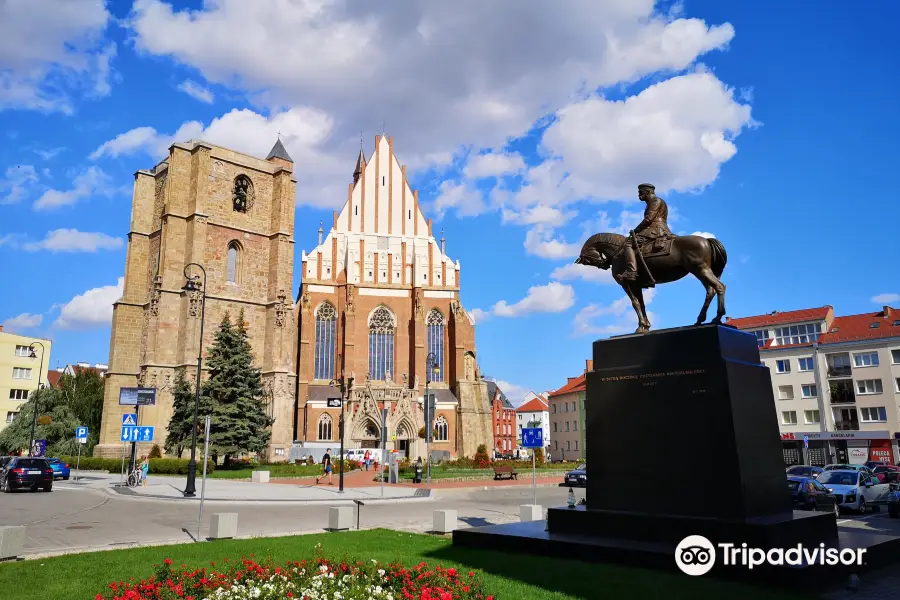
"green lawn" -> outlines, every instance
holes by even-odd
[[[796,592],[782,592],[702,578],[608,565],[589,564],[558,559],[478,550],[454,548],[448,539],[386,530],[225,541],[89,553],[0,564],[0,598],[23,600],[92,599],[111,581],[145,578],[152,574],[154,564],[170,557],[175,563],[197,566],[253,554],[256,560],[271,558],[278,562],[312,557],[315,545],[320,544],[328,557],[367,560],[372,558],[385,562],[398,561],[410,566],[422,561],[463,570],[476,570],[483,574],[486,591],[499,600],[633,599],[648,598],[753,600],[802,600],[804,596]]]
[[[251,479],[253,470],[266,470],[270,471],[270,477],[286,478],[295,477],[312,477],[322,474],[322,465],[300,465],[286,464],[284,465],[268,465],[261,467],[242,469],[217,469],[207,475],[210,479]],[[149,476],[170,476],[167,474],[158,474],[151,471]],[[202,471],[198,471],[198,476],[202,475]],[[170,475],[183,477],[185,475]]]

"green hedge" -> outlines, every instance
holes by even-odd
[[[149,473],[153,474],[186,475],[189,459],[159,458],[161,459],[150,459]],[[81,457],[79,467],[83,470],[90,470],[107,471],[111,473],[120,473],[122,469],[122,460],[113,458]],[[68,464],[74,471],[77,459],[72,456],[60,456],[59,458]],[[208,460],[208,473],[215,471],[215,465],[212,460]],[[202,465],[198,464],[198,473],[202,471]]]

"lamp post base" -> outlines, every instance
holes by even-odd
[[[196,493],[196,487],[195,483],[197,466],[196,462],[193,458],[188,464],[187,481],[185,489],[183,493],[183,497],[195,497]]]

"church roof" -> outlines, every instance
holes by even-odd
[[[358,156],[356,165],[353,173],[353,177],[354,183],[358,180],[362,173],[364,169],[366,164],[366,160],[364,152],[361,147]]]
[[[265,160],[270,160],[274,158],[282,159],[293,163],[293,161],[287,152],[284,146],[279,137],[275,144],[270,151]]]

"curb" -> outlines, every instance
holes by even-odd
[[[416,489],[412,495],[394,497],[368,496],[360,498],[349,498],[337,496],[333,498],[310,499],[296,498],[218,498],[210,497],[204,498],[204,502],[229,503],[269,503],[320,504],[324,503],[353,505],[358,500],[366,504],[385,503],[417,502],[434,500],[429,489]],[[111,497],[123,498],[131,500],[162,501],[167,501],[191,503],[200,501],[200,497],[187,498],[182,496],[169,496],[157,494],[141,494],[130,490],[130,488],[117,486],[108,488],[98,488]]]

